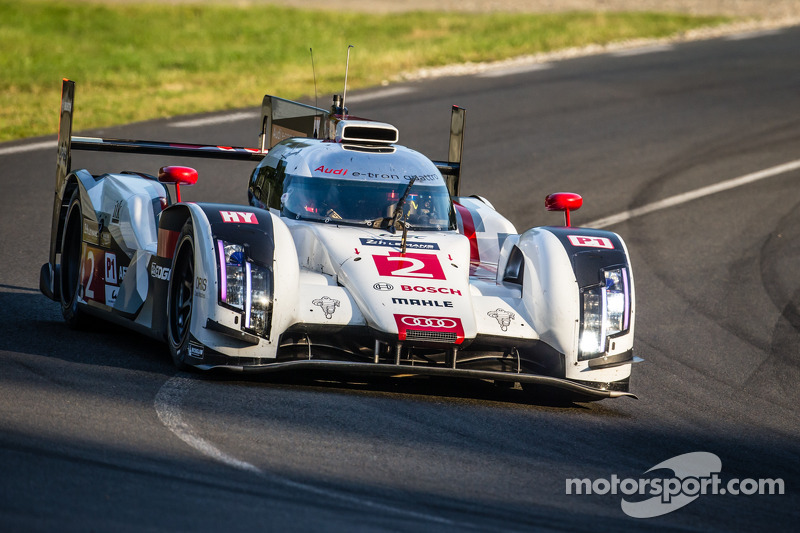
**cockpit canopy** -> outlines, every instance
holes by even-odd
[[[414,230],[446,231],[456,229],[455,215],[449,193],[441,174],[432,162],[423,155],[401,146],[366,147],[312,139],[295,139],[276,144],[252,174],[248,195],[252,205],[279,210],[282,216],[295,219],[347,225],[382,227],[394,215],[397,204],[406,191],[412,178],[416,178],[405,200],[401,218]]]

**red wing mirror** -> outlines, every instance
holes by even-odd
[[[548,211],[564,211],[565,215],[565,226],[571,226],[570,219],[570,210],[578,210],[582,205],[583,199],[579,194],[564,192],[559,192],[548,195],[545,200],[545,206]]]
[[[181,184],[189,186],[196,184],[198,177],[198,173],[194,168],[179,166],[166,166],[159,169],[158,180],[162,183],[168,183],[175,184],[176,188],[176,198],[178,203],[181,203],[180,186]]]

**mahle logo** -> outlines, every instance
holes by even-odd
[[[677,456],[662,462],[643,472],[647,474],[660,470],[669,470],[673,473],[672,477],[656,478],[621,479],[616,475],[612,475],[610,479],[601,478],[596,480],[572,478],[566,480],[566,495],[623,494],[621,509],[627,515],[636,518],[650,518],[664,515],[684,507],[702,495],[745,495],[784,494],[785,488],[783,479],[732,479],[723,484],[719,475],[721,471],[721,460],[717,455],[707,452],[693,452]],[[652,496],[642,500],[631,497],[636,496]]]

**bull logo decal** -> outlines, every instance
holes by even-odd
[[[340,305],[340,301],[326,296],[321,297],[323,298],[316,299],[312,301],[312,304],[321,308],[325,315],[326,319],[331,319],[337,307],[341,306]]]
[[[515,314],[505,310],[501,308],[496,309],[496,310],[488,312],[487,315],[497,320],[503,332],[506,332],[511,323],[511,321],[515,318]]]

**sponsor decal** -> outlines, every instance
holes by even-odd
[[[207,278],[202,278],[198,276],[195,281],[195,294],[199,297],[206,298],[206,293],[208,282]]]
[[[602,237],[595,237],[575,235],[568,235],[567,237],[573,246],[598,248],[609,249],[614,249],[614,245],[610,239]]]
[[[384,173],[354,171],[351,175],[358,178],[361,177],[369,179],[400,180],[409,181],[416,176],[416,181],[421,183],[426,182],[441,181],[442,179],[439,174],[415,175],[403,175]]]
[[[372,256],[379,274],[383,276],[417,278],[421,278],[442,280],[446,279],[437,256],[432,254],[407,253],[403,255],[399,252],[390,252],[388,256],[376,255]]]
[[[394,316],[398,329],[399,340],[406,340],[408,330],[431,332],[436,333],[446,333],[455,334],[456,338],[455,343],[460,344],[464,338],[464,332],[462,323],[459,317],[444,317],[394,314]]]
[[[123,283],[128,267],[124,266],[120,266],[119,269],[118,277],[119,283]]]
[[[105,254],[105,274],[104,278],[106,282],[114,285],[118,284],[116,262],[116,255],[107,251]]]
[[[94,244],[99,244],[100,233],[97,225],[88,221],[84,220],[83,227],[83,236],[85,241],[90,242]]]
[[[219,211],[220,214],[224,223],[256,224],[258,224],[256,214],[251,212],[231,211]]]
[[[348,171],[347,169],[339,169],[327,168],[323,165],[316,168],[314,172],[319,172],[327,174],[340,175],[342,176],[347,175]],[[354,174],[355,175],[358,173]]]
[[[362,177],[370,179],[400,180],[400,176],[396,174],[379,173],[367,172],[360,172],[356,171],[352,173],[352,177]]]
[[[488,316],[497,320],[503,332],[506,332],[512,321],[515,317],[515,313],[510,312],[500,308],[496,309],[487,313]]]
[[[276,144],[281,141],[289,138],[296,137],[308,137],[305,133],[297,131],[284,127],[279,126],[273,124],[272,131],[272,138],[273,142],[270,144],[272,145]],[[315,130],[318,130],[318,127],[315,127]],[[315,123],[317,122],[315,118]]]
[[[458,318],[438,317],[431,317],[409,316],[407,315],[402,317],[398,320],[403,324],[412,327],[443,329],[453,329],[457,327],[460,321]]]
[[[451,294],[460,296],[462,295],[461,290],[444,287],[418,286],[405,285],[401,285],[401,290],[408,292],[432,293],[447,294]]]
[[[106,253],[101,249],[90,246],[86,246],[84,253],[84,259],[82,263],[81,279],[81,283],[79,296],[85,300],[92,300],[101,303],[106,303],[106,294],[104,278],[104,267],[103,262]]]
[[[105,304],[110,307],[113,307],[118,295],[120,289],[116,286],[110,285],[105,285]]]
[[[362,245],[370,246],[393,247],[400,248],[402,245],[402,241],[398,240],[390,240],[374,238],[359,238]],[[406,243],[406,248],[409,249],[432,250],[439,250],[439,247],[437,243],[420,242],[412,241]]]
[[[119,223],[120,215],[123,203],[123,201],[121,200],[115,203],[112,214],[111,221],[113,223]]]
[[[171,272],[171,268],[163,267],[153,262],[150,269],[151,277],[162,280],[168,280]]]
[[[437,307],[452,308],[454,303],[451,301],[425,300],[404,298],[392,298],[392,304],[404,305]]]
[[[191,342],[189,342],[187,354],[190,357],[198,359],[202,359],[204,354],[204,347],[205,346]]]
[[[373,289],[377,290],[378,291],[391,291],[395,288],[392,284],[384,282],[380,282],[373,285]]]
[[[324,314],[326,319],[331,319],[336,309],[336,308],[340,306],[340,301],[326,296],[321,297],[323,298],[316,299],[312,301],[312,304],[320,307]]]

